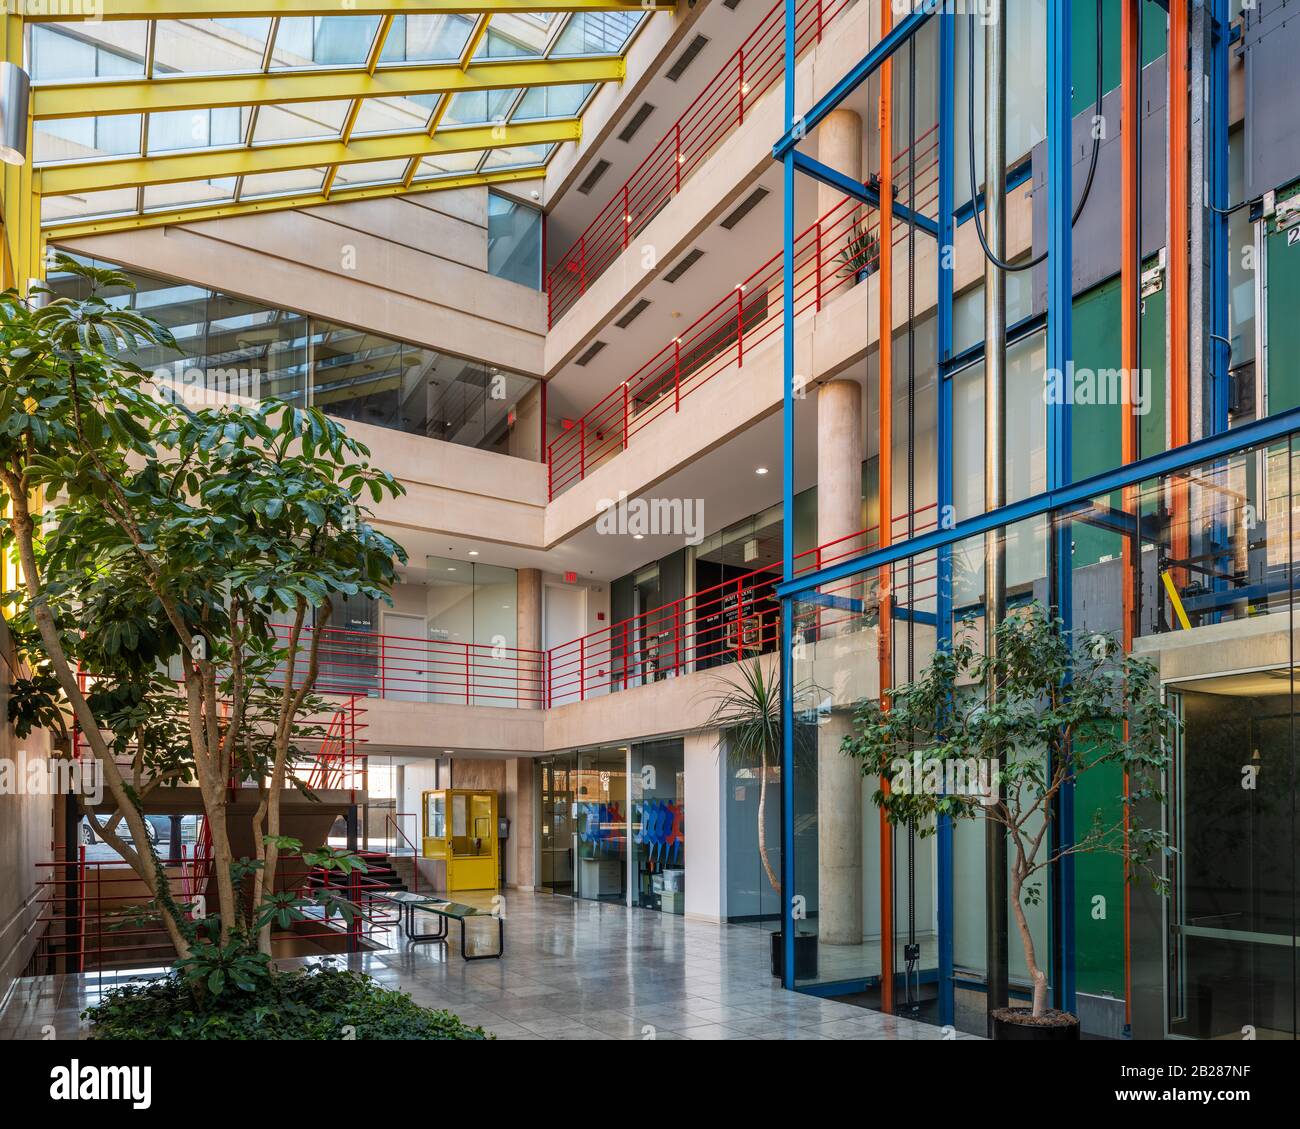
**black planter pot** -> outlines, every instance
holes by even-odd
[[[795,959],[795,979],[811,980],[817,977],[817,938],[815,934],[798,934],[794,936]],[[781,978],[783,974],[784,958],[783,932],[771,933],[771,968],[773,977]]]
[[[991,1036],[994,1041],[1078,1041],[1080,1037],[1080,1027],[1078,1018],[1068,1013],[1050,1010],[1037,1020],[1033,1020],[1031,1008],[1001,1008],[990,1013],[991,1025]]]

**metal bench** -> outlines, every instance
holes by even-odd
[[[504,919],[499,915],[466,904],[453,902],[437,896],[420,895],[405,891],[386,891],[373,894],[376,899],[392,903],[400,907],[404,934],[412,944],[427,943],[448,944],[448,922],[453,919],[459,923],[461,955],[464,960],[500,959],[504,952]],[[498,926],[498,952],[470,956],[466,947],[465,922],[472,918],[495,918]],[[416,933],[414,916],[417,911],[437,917],[439,928],[433,933]]]

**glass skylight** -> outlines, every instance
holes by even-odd
[[[33,150],[35,167],[60,168],[60,178],[43,199],[43,223],[50,225],[144,212],[168,213],[277,196],[316,195],[343,198],[371,187],[417,185],[450,177],[520,171],[541,173],[600,86],[620,73],[603,61],[623,57],[648,13],[634,9],[602,12],[524,12],[248,17],[32,23],[28,52],[36,113]],[[383,159],[343,161],[333,167],[294,168],[293,146],[332,142],[363,146],[361,153]],[[192,178],[154,185],[135,168],[114,188],[115,161],[143,157],[176,157]],[[443,139],[463,144],[461,130],[512,125],[481,149],[428,154]],[[257,160],[265,171],[240,175],[226,155],[251,147],[268,152]],[[510,87],[497,87],[498,67],[509,67]],[[564,84],[547,62],[565,59]],[[574,59],[594,60],[584,74],[571,66]],[[42,115],[43,93],[60,104]],[[280,84],[285,100],[264,101]],[[78,89],[103,84],[106,93]]]

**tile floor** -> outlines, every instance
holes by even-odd
[[[937,1027],[778,988],[768,969],[768,934],[757,929],[684,920],[678,915],[513,891],[506,896],[506,953],[502,960],[462,961],[454,927],[451,951],[439,945],[401,946],[389,951],[358,954],[346,959],[388,985],[407,992],[421,1005],[448,1009],[503,1039],[941,1039],[946,1033]],[[41,1038],[49,1024],[58,1038],[77,1037],[79,1012],[115,982],[113,975],[38,977],[21,980],[0,1016],[0,1038]]]

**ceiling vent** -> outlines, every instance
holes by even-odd
[[[759,187],[743,200],[739,206],[725,218],[721,222],[720,226],[727,230],[731,230],[739,224],[769,193],[767,189]]]
[[[656,107],[647,102],[643,102],[618,135],[618,140],[625,143],[630,141],[646,121],[654,112]]]
[[[664,276],[667,283],[674,283],[692,267],[705,253],[698,249],[692,249],[669,271]]]
[[[652,304],[649,300],[642,298],[635,303],[624,315],[615,321],[615,325],[621,329],[625,329]]]
[[[610,161],[603,159],[599,159],[588,174],[577,187],[577,191],[582,194],[590,194],[599,180],[608,170],[611,166]]]
[[[665,74],[670,81],[677,82],[703,49],[709,42],[709,38],[697,34]]]
[[[580,356],[576,359],[575,364],[579,367],[584,367],[590,363],[606,346],[605,342],[597,340]]]
[[[730,10],[734,10],[739,6],[740,0],[724,0],[724,4],[723,6]]]

